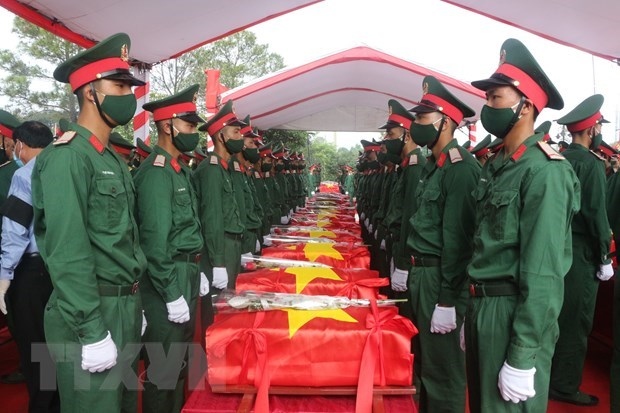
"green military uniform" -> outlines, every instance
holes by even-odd
[[[4,149],[0,149],[0,205],[4,204],[7,198],[8,193],[13,175],[19,166],[13,159],[9,159]],[[21,122],[11,114],[5,111],[0,109],[0,135],[2,139],[2,148],[4,148],[6,138],[7,139],[12,139],[12,132]],[[0,234],[2,227],[0,221]]]
[[[214,151],[209,157],[202,161],[193,174],[193,181],[197,191],[199,202],[199,214],[205,247],[201,265],[209,281],[213,283],[213,269],[225,267],[228,275],[228,288],[234,289],[237,275],[240,271],[240,259],[243,234],[245,229],[242,223],[241,213],[236,200],[229,168],[229,163]],[[207,123],[198,129],[207,130],[212,137],[226,126],[245,125],[235,117],[232,108],[232,101],[228,101]],[[203,331],[212,321],[212,311],[209,294],[202,304],[202,311]]]
[[[109,139],[109,144],[110,148],[114,151],[125,161],[128,168],[130,172],[133,175],[134,166],[132,162],[135,154],[136,147],[125,139],[117,132],[111,132]]]
[[[54,289],[47,306],[44,320],[47,342],[56,365],[58,385],[63,412],[103,412],[136,411],[135,399],[128,398],[119,377],[135,377],[142,316],[142,305],[137,286],[146,266],[145,257],[140,246],[137,225],[134,218],[135,190],[125,163],[85,127],[68,123],[66,133],[38,155],[32,178],[32,186],[35,232],[41,255],[48,269]],[[127,62],[130,40],[126,34],[115,34],[61,64],[54,72],[55,80],[70,84],[74,92],[84,85],[97,79],[96,73],[106,72],[104,78],[118,79],[135,86],[144,84],[131,76]],[[115,367],[99,373],[90,373],[80,367],[81,352],[90,344],[103,342],[110,336],[118,352]],[[123,115],[131,118],[133,112]]]
[[[563,278],[572,262],[570,225],[574,213],[579,207],[579,183],[569,163],[541,140],[543,133],[529,136],[513,153],[506,153],[504,147],[486,163],[475,191],[477,228],[474,240],[474,254],[468,269],[471,281],[465,333],[470,412],[546,412],[551,359],[558,334],[557,320],[563,300]],[[471,83],[482,91],[500,85],[510,85],[531,99],[538,111],[546,106],[558,109],[563,107],[562,98],[524,45],[515,39],[508,39],[502,46],[502,63],[491,79]],[[535,396],[518,403],[504,400],[497,386],[507,365],[529,375],[535,367],[533,378]],[[521,69],[508,78],[500,73],[511,68],[504,63]],[[533,93],[532,88],[537,88],[545,93]]]
[[[587,349],[587,339],[592,327],[599,281],[595,275],[601,264],[611,264],[611,260],[607,256],[610,247],[611,233],[604,202],[606,189],[606,182],[604,160],[596,153],[577,143],[571,143],[563,155],[571,164],[581,184],[581,209],[574,217],[571,225],[573,254],[572,266],[564,279],[564,300],[558,321],[560,332],[552,361],[550,391],[555,396],[579,399],[583,403],[595,403],[599,399],[579,392]],[[568,126],[570,132],[580,132],[605,120],[599,111],[603,103],[603,95],[593,95],[556,122]],[[593,147],[599,146],[593,142]]]
[[[184,386],[187,373],[186,363],[188,354],[181,360],[177,359],[178,365],[171,365],[152,358],[148,347],[150,342],[161,344],[166,355],[170,354],[171,347],[192,342],[195,324],[195,317],[200,279],[198,260],[203,244],[198,214],[197,196],[191,181],[191,170],[160,146],[155,146],[133,178],[137,193],[138,217],[141,243],[148,262],[146,275],[143,279],[141,291],[145,314],[148,325],[142,341],[147,343],[147,356],[145,363],[148,379],[144,384],[143,406],[146,412],[180,412],[184,399]],[[196,114],[195,105],[191,107],[199,86],[194,85],[172,96],[145,104],[142,108],[153,113],[155,121],[171,122],[175,118],[196,123],[203,121]],[[167,305],[181,298],[185,299],[189,308],[190,320],[183,323],[170,322]],[[174,108],[182,105],[183,109],[173,114]],[[171,377],[171,369],[177,374]]]
[[[489,133],[485,138],[478,143],[475,147],[471,149],[470,153],[479,161],[482,167],[485,164],[490,151],[488,147],[491,142],[491,136]]]
[[[412,251],[413,260],[408,279],[408,286],[413,314],[413,320],[420,333],[414,338],[415,371],[420,381],[420,412],[463,412],[465,408],[465,357],[459,346],[459,334],[465,311],[467,298],[466,279],[466,266],[471,257],[474,226],[474,210],[475,200],[472,195],[480,172],[480,167],[471,154],[452,139],[443,148],[437,158],[432,155],[422,171],[415,195],[416,209],[410,220],[412,230],[408,235],[407,245]],[[454,96],[433,77],[427,76],[423,82],[425,92],[419,105],[410,110],[416,113],[431,112],[449,113],[455,123],[459,124],[463,117],[471,117],[476,113]],[[445,334],[431,332],[432,319],[437,306],[453,308],[456,316],[454,328]],[[418,140],[414,122],[410,133],[415,143],[431,145]],[[443,102],[441,107],[433,102],[439,98]]]
[[[235,158],[231,158],[229,162],[229,169],[233,186],[234,194],[241,218],[241,223],[244,229],[243,241],[241,247],[241,253],[254,253],[257,240],[262,223],[257,213],[255,204],[255,200],[250,187],[248,178],[245,172],[245,167]]]

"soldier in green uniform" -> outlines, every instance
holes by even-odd
[[[245,229],[242,247],[242,259],[241,264],[245,263],[248,257],[260,250],[260,239],[262,239],[262,219],[263,213],[261,208],[256,199],[256,191],[248,175],[248,168],[253,168],[253,163],[258,161],[258,148],[254,140],[259,137],[252,129],[250,115],[249,115],[242,121],[247,125],[241,128],[240,133],[243,137],[244,143],[244,147],[242,151],[236,154],[231,158],[230,169],[233,182],[233,187],[241,215],[242,219],[242,223]]]
[[[564,277],[573,261],[570,226],[573,215],[579,208],[579,183],[569,162],[542,140],[543,133],[534,134],[535,117],[546,107],[560,109],[564,106],[561,96],[526,47],[517,39],[508,39],[502,44],[499,67],[489,79],[472,82],[474,86],[486,92],[487,101],[481,112],[482,127],[504,142],[501,148],[485,165],[475,192],[477,217],[473,259],[468,268],[471,284],[465,331],[470,412],[546,412],[551,361],[558,334],[557,320],[563,301]]]
[[[273,149],[273,155],[275,159],[274,171],[275,169],[274,179],[278,192],[276,201],[280,209],[280,220],[279,224],[284,225],[288,224],[290,222],[291,216],[289,204],[289,186],[286,177],[285,150],[284,146],[279,146]]]
[[[236,201],[229,166],[231,156],[242,151],[244,143],[240,130],[245,124],[237,118],[233,110],[233,102],[229,101],[198,130],[208,132],[214,143],[214,149],[210,156],[202,162],[193,174],[193,181],[197,191],[199,203],[198,212],[205,246],[201,266],[216,293],[226,288],[234,289],[237,275],[240,271],[240,258],[244,229],[240,210]],[[201,303],[201,317],[203,331],[213,322],[213,313],[209,294]]]
[[[137,137],[136,143],[135,156],[132,163],[133,168],[132,170],[132,174],[135,174],[140,165],[152,152],[152,148],[148,145],[141,139]]]
[[[264,162],[267,157],[267,152],[271,153],[271,144],[258,146],[258,160],[254,163],[251,178],[256,194],[257,200],[263,212],[262,221],[260,232],[262,236],[261,239],[265,236],[269,234],[273,219],[274,206],[273,205],[273,199],[267,184],[267,178],[266,174],[270,174],[272,166],[270,161]]]
[[[109,139],[109,145],[111,148],[119,157],[125,161],[131,174],[134,168],[133,164],[133,160],[135,156],[135,151],[136,147],[124,138],[117,132],[111,132]]]
[[[54,72],[54,79],[70,85],[81,107],[76,124],[68,124],[64,134],[38,156],[32,176],[32,191],[35,234],[40,253],[47,266],[54,289],[47,305],[44,319],[46,338],[56,367],[62,412],[105,412],[136,411],[135,399],[128,398],[121,376],[137,382],[135,370],[142,325],[142,305],[138,283],[146,267],[146,259],[142,251],[135,216],[135,189],[126,164],[108,146],[109,134],[114,127],[128,123],[135,113],[136,100],[131,87],[145,84],[131,75],[128,62],[130,39],[126,34],[118,33],[62,63]]]
[[[407,289],[407,280],[411,265],[411,252],[407,246],[407,238],[411,231],[410,220],[415,210],[416,203],[415,194],[423,169],[426,164],[426,158],[422,155],[420,147],[414,142],[409,131],[414,118],[413,114],[407,110],[397,101],[390,101],[391,112],[388,122],[392,119],[392,129],[388,132],[398,136],[405,134],[402,138],[403,142],[400,154],[399,175],[394,191],[394,200],[391,204],[386,220],[387,229],[389,236],[388,249],[391,250],[390,269],[391,286],[396,298],[408,298]],[[411,305],[408,301],[399,307],[402,314],[412,318]]]
[[[187,373],[187,352],[184,359],[174,358],[178,365],[174,365],[167,360],[172,346],[192,342],[195,324],[195,315],[199,293],[203,296],[208,292],[208,282],[205,276],[200,274],[198,265],[203,242],[198,216],[197,197],[190,179],[191,171],[178,160],[182,153],[192,151],[199,143],[198,123],[204,122],[196,113],[195,97],[199,88],[197,83],[169,97],[144,104],[142,109],[152,112],[158,135],[157,144],[134,177],[137,196],[138,222],[142,247],[148,262],[147,271],[142,281],[141,292],[145,315],[148,325],[142,341],[147,345],[145,364],[148,380],[144,382],[143,410],[150,412],[180,412],[184,399],[184,386]],[[154,343],[161,344],[165,357],[154,358],[149,349]]]
[[[480,167],[471,154],[460,146],[454,136],[454,132],[463,119],[474,116],[475,112],[450,92],[434,77],[428,76],[423,79],[423,95],[418,105],[410,110],[416,114],[416,119],[411,125],[411,135],[416,144],[429,148],[433,152],[423,171],[415,193],[416,209],[410,220],[411,230],[406,243],[412,252],[408,284],[413,314],[413,320],[419,331],[414,341],[415,369],[420,381],[420,412],[463,412],[465,408],[465,356],[459,345],[459,330],[463,321],[467,299],[466,278],[466,266],[471,258],[475,210],[475,200],[472,194],[479,177]]]
[[[470,151],[482,166],[486,163],[489,158],[494,154],[490,151],[488,147],[491,142],[491,135],[489,134],[473,148]]]
[[[6,201],[13,174],[19,167],[18,163],[14,160],[13,154],[14,152],[15,143],[12,137],[14,129],[22,123],[10,113],[0,109],[0,135],[1,139],[0,156],[0,206]],[[0,223],[0,232],[1,230],[1,221]]]
[[[558,320],[560,334],[555,349],[552,361],[549,394],[550,399],[581,405],[596,405],[599,398],[579,392],[587,349],[587,340],[592,328],[599,281],[607,281],[614,275],[611,260],[607,255],[610,249],[611,233],[605,206],[606,182],[603,158],[594,152],[602,142],[601,123],[608,123],[599,112],[604,100],[603,95],[593,95],[586,99],[566,115],[556,121],[560,124],[566,126],[572,137],[572,142],[562,155],[570,162],[581,184],[581,209],[574,217],[571,225],[573,256],[572,266],[564,279],[564,300]]]

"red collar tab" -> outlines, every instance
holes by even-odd
[[[474,153],[474,157],[475,156],[478,158],[480,158],[486,155],[489,151],[490,150],[486,147],[485,147]]]
[[[69,82],[73,91],[90,82],[96,80],[103,78],[103,73],[114,71],[131,73],[129,71],[129,66],[128,62],[119,57],[113,57],[96,61],[79,68],[69,75]]]
[[[156,122],[161,120],[168,119],[176,118],[183,115],[190,113],[196,113],[196,107],[195,103],[191,102],[184,102],[175,104],[153,110],[153,118]]]
[[[393,113],[389,115],[388,120],[396,123],[409,130],[412,122],[412,120],[400,115]]]
[[[212,124],[207,128],[207,131],[210,136],[214,136],[217,132],[227,125],[229,122],[237,119],[235,114],[236,113],[232,112],[223,116]]]
[[[545,108],[548,102],[548,97],[544,90],[524,71],[517,67],[507,63],[503,63],[498,68],[495,73],[503,75],[512,80],[512,85],[520,91],[533,102],[539,112],[544,108]]]
[[[189,163],[191,161],[192,157],[184,153],[181,153],[180,157],[185,163]]]
[[[103,144],[93,135],[91,135],[89,139],[89,141],[91,144],[99,154],[102,154],[104,152],[105,148]]]
[[[594,125],[603,117],[599,111],[589,117],[578,122],[567,125],[567,130],[572,133],[582,131]]]
[[[171,159],[170,163],[173,169],[177,174],[181,171],[181,167],[177,159],[172,158],[174,159]]]
[[[424,95],[423,94],[421,104],[427,106],[433,107],[446,115],[456,122],[457,125],[460,124],[463,119],[463,113],[455,106],[446,100],[438,96],[428,93]],[[426,104],[424,101],[432,103],[431,105]]]
[[[439,158],[436,163],[438,167],[440,167],[441,168],[444,164],[447,158],[447,154],[444,152],[442,152],[439,157]]]
[[[516,162],[517,161],[520,159],[527,149],[527,147],[525,144],[521,144],[517,150],[515,151],[511,157],[512,160]]]
[[[132,149],[116,145],[111,143],[112,144],[110,144],[113,150],[119,154],[124,155],[131,155]]]
[[[12,139],[13,137],[13,130],[1,124],[0,125],[0,134]]]
[[[220,165],[226,170],[228,170],[228,164],[224,159],[220,159]]]

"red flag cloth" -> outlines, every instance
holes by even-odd
[[[305,267],[295,267],[283,269],[265,269],[253,272],[239,274],[236,281],[236,291],[257,291],[291,293],[313,295],[343,296],[350,298],[375,299],[380,298],[378,292],[379,287],[389,285],[389,278],[378,278],[378,271],[362,269],[348,269]]]
[[[307,386],[318,387],[367,385],[370,381],[375,386],[384,385],[408,386],[412,384],[412,370],[413,356],[410,352],[411,338],[418,332],[409,319],[398,315],[397,307],[386,307],[373,310],[363,307],[352,307],[342,310],[307,311],[285,310],[250,313],[221,314],[206,331],[208,378],[210,385],[253,385],[260,388],[271,385],[278,386]],[[260,411],[257,398],[256,412]]]
[[[329,181],[321,182],[321,183],[319,187],[319,192],[322,193],[339,193],[340,190],[337,182]]]
[[[300,220],[323,221],[329,221],[330,223],[349,222],[354,222],[355,218],[353,214],[349,215],[345,214],[339,214],[327,212],[322,213],[297,213],[293,214],[292,218]]]
[[[341,222],[337,221],[331,222],[328,220],[309,220],[305,218],[293,217],[291,220],[291,225],[299,226],[303,226],[318,227],[324,230],[344,230],[349,232],[358,233],[360,232],[359,224],[355,223],[355,221],[343,221]]]
[[[347,243],[289,243],[262,249],[262,257],[315,262],[322,263],[335,268],[356,268],[369,269],[370,261],[370,255],[367,247],[359,246],[355,244]]]
[[[360,242],[362,241],[360,233],[356,233],[343,230],[334,230],[332,231],[320,229],[304,229],[300,228],[296,231],[288,231],[277,227],[273,230],[275,235],[308,237],[311,238],[323,238],[340,242]]]

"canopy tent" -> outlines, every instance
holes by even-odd
[[[388,114],[387,101],[393,97],[407,107],[412,107],[422,94],[422,80],[427,75],[434,75],[452,92],[477,112],[485,102],[483,93],[469,84],[443,74],[365,46],[360,46],[336,53],[297,67],[287,68],[237,88],[224,92],[221,96],[222,103],[232,99],[236,113],[240,115],[251,114],[252,125],[264,130],[273,128],[282,129],[322,131],[377,131],[385,122]]]
[[[606,59],[616,61],[620,58],[620,1],[616,0],[521,0],[517,3],[511,0],[441,0],[443,1],[525,30],[558,43],[576,48]]]
[[[221,1],[183,0],[181,8],[178,2],[161,0],[112,0],[108,1],[94,0],[0,0],[0,5],[15,14],[57,35],[84,47],[88,47],[114,33],[125,32],[132,38],[131,57],[143,63],[152,64],[176,57],[188,51],[283,14],[317,3],[323,0],[233,0]]]

